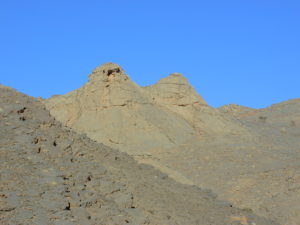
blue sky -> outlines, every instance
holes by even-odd
[[[108,1],[94,0],[79,1],[73,0],[25,0],[0,1],[0,83],[13,87],[32,96],[48,97],[55,94],[63,94],[80,87],[87,81],[87,76],[95,67],[106,62],[114,62],[120,64],[135,82],[143,86],[152,84],[173,72],[179,72],[185,75],[193,86],[207,101],[210,105],[215,106],[232,103],[258,108],[265,107],[277,102],[300,97],[300,1],[280,0],[212,0],[208,1],[192,0],[153,1],[113,0]]]

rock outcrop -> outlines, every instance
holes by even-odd
[[[166,78],[160,81],[155,85],[143,88],[131,81],[122,68],[115,64],[109,63],[96,68],[89,77],[89,81],[82,87],[65,95],[55,96],[45,101],[47,107],[50,111],[58,120],[80,132],[86,133],[91,138],[112,147],[118,148],[131,154],[142,154],[154,149],[169,149],[192,140],[199,137],[200,134],[207,135],[212,134],[223,135],[231,133],[238,133],[246,130],[235,121],[222,115],[216,110],[208,106],[201,96],[200,97],[181,74],[173,74]]]

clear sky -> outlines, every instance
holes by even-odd
[[[300,0],[276,0],[166,0],[111,0],[107,1],[97,0],[2,0],[0,4],[0,83],[13,87],[32,96],[50,97],[55,94],[63,94],[82,86],[87,80],[87,76],[95,67],[106,62],[114,62],[120,64],[135,82],[144,86],[152,84],[173,72],[179,72],[185,75],[193,86],[207,101],[210,105],[215,106],[232,103],[258,108],[289,99],[300,97]]]

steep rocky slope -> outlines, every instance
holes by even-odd
[[[229,200],[236,206],[250,210],[260,215],[278,220],[282,224],[299,225],[300,218],[299,214],[300,204],[300,166],[299,162],[300,156],[300,128],[299,124],[300,100],[295,99],[260,110],[237,106],[226,106],[218,110],[238,120],[252,135],[242,134],[238,136],[212,136],[208,138],[200,138],[191,143],[187,143],[166,151],[158,150],[151,152],[146,156],[139,157],[140,161],[154,165],[167,173],[174,174],[174,178],[182,182],[196,185],[213,190],[219,198]]]
[[[190,186],[177,183],[164,174],[150,166],[139,164],[127,154],[117,151],[91,140],[84,135],[80,135],[63,126],[52,117],[41,102],[4,86],[0,86],[0,213],[0,224],[11,225],[20,224],[27,225],[51,225],[114,224],[118,225],[123,224],[190,224],[240,224],[244,225],[261,224],[277,224],[258,217],[247,211],[234,208],[231,204],[217,200],[211,192],[202,190],[195,186]]]
[[[62,96],[55,96],[44,101],[47,107],[54,116],[64,124],[73,128],[79,132],[85,133],[94,140],[129,153],[141,162],[151,164],[178,181],[187,184],[191,184],[210,189],[217,193],[220,199],[229,200],[235,205],[263,216],[277,220],[282,224],[299,225],[300,194],[299,161],[300,153],[299,98],[264,109],[258,110],[236,105],[228,105],[218,109],[210,107],[202,97],[198,95],[181,74],[176,73],[162,79],[155,84],[147,87],[140,87],[129,79],[121,67],[115,64],[109,63],[95,69],[89,78],[89,82],[79,89]]]

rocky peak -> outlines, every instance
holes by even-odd
[[[183,106],[197,104],[202,104],[206,105],[207,104],[203,98],[199,95],[189,83],[187,79],[183,75],[179,73],[173,73],[168,76],[160,80],[155,84],[151,86],[146,87],[146,89],[152,98],[157,102],[163,105],[172,105]]]
[[[164,78],[163,78],[156,83],[159,84],[170,84],[185,85],[189,85],[189,83],[187,79],[180,73],[173,73],[168,76]]]
[[[110,82],[114,80],[127,80],[128,78],[128,77],[122,67],[117,64],[112,63],[110,62],[111,63],[106,63],[94,69],[91,75],[89,75],[89,81],[91,82],[95,81]]]

